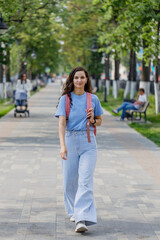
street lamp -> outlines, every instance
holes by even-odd
[[[32,60],[33,59],[36,59],[37,57],[36,53],[35,52],[34,50],[31,55]]]
[[[91,49],[92,52],[97,52],[98,50],[98,46],[96,41],[95,41],[92,46]]]
[[[3,18],[1,13],[0,22],[0,33],[1,35],[5,34],[8,28],[7,25],[3,22]]]

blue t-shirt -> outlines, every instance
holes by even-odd
[[[66,128],[66,130],[75,131],[80,131],[87,130],[87,111],[86,113],[87,105],[87,95],[86,91],[85,93],[81,95],[77,95],[72,92],[71,91],[72,104],[70,110],[70,112]],[[93,94],[92,95],[92,107],[94,110],[94,115],[95,117],[103,114],[103,111],[101,105],[97,96]],[[59,104],[56,112],[55,117],[64,116],[66,116],[65,107],[65,95],[64,95],[62,96],[61,96]],[[94,129],[91,125],[89,129],[93,131]]]

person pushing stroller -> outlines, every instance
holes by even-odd
[[[29,117],[28,104],[28,99],[30,96],[30,92],[32,88],[32,86],[30,80],[26,78],[26,74],[22,74],[21,77],[21,79],[17,81],[15,97],[15,116],[16,118],[16,113],[23,113],[27,112]]]

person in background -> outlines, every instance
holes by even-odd
[[[145,94],[145,90],[142,88],[140,88],[139,91],[138,98],[135,98],[135,102],[134,103],[128,102],[121,103],[123,104],[117,109],[113,109],[112,111],[116,114],[120,113],[118,112],[122,110],[122,112],[121,117],[116,120],[123,121],[124,119],[124,117],[127,110],[136,110],[140,109],[140,107],[144,105],[144,104],[147,100],[147,98]]]
[[[27,80],[26,74],[22,73],[24,74],[21,74],[21,80],[20,78],[17,82],[16,89],[17,94],[19,92],[25,91],[27,94],[27,100],[30,96],[30,92],[32,88],[31,82],[28,78]],[[16,100],[16,105],[21,107],[19,108],[22,109],[24,105],[25,106],[26,105],[26,101],[24,100]]]

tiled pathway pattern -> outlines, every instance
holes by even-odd
[[[99,151],[97,164],[94,181],[95,191],[95,198],[97,210],[98,224],[90,227],[88,232],[84,234],[78,234],[74,232],[74,223],[70,222],[64,210],[63,197],[62,182],[61,161],[59,155],[58,122],[54,117],[57,101],[59,94],[59,83],[54,83],[35,95],[30,100],[31,118],[13,118],[13,110],[6,116],[0,120],[0,240],[77,240],[81,239],[108,240],[160,240],[160,148],[128,127],[125,123],[115,121],[115,118],[106,112],[103,119],[103,126],[98,129],[97,140]]]

